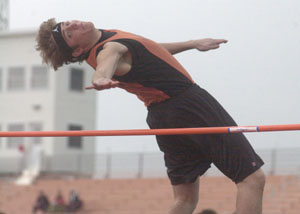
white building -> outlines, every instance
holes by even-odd
[[[0,32],[0,131],[27,131],[86,130],[94,130],[96,126],[96,93],[92,90],[84,90],[85,86],[90,85],[92,70],[88,65],[84,64],[80,65],[76,64],[65,66],[54,73],[54,70],[42,64],[40,55],[35,49],[36,42],[35,41],[36,31],[26,31],[22,32]],[[38,164],[42,170],[53,171],[69,171],[80,172],[90,174],[93,172],[96,146],[94,137],[72,137],[70,138],[64,137],[58,138],[0,138],[0,173],[15,173],[33,164]],[[24,153],[19,151],[20,144],[25,147]]]

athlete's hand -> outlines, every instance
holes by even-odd
[[[207,38],[203,39],[195,40],[193,41],[194,45],[194,48],[200,51],[207,51],[212,49],[216,49],[220,47],[220,44],[225,43],[229,42],[228,41],[224,39],[218,39]]]
[[[91,86],[86,87],[84,88],[88,90],[90,89],[101,90],[113,88],[117,87],[120,83],[121,82],[113,80],[106,78],[99,78],[95,80],[94,79]]]

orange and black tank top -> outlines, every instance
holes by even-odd
[[[147,107],[154,103],[158,103],[176,96],[184,91],[195,82],[192,79],[185,69],[181,65],[167,50],[155,42],[140,36],[117,30],[101,30],[102,36],[95,46],[89,51],[86,61],[96,70],[96,58],[100,51],[102,50],[105,43],[111,41],[118,42],[126,46],[131,53],[132,61],[132,66],[129,72],[122,76],[113,75],[113,79],[117,80],[121,83],[119,87],[124,89],[129,92],[137,95],[139,99],[143,101]]]

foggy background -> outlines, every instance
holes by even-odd
[[[219,49],[207,52],[200,52],[193,50],[175,55],[199,85],[209,91],[227,110],[233,117],[239,125],[260,125],[300,123],[300,103],[299,99],[300,83],[300,0],[246,0],[242,1],[234,0],[211,0],[207,1],[195,0],[176,1],[172,0],[154,0],[150,1],[136,0],[82,1],[74,0],[25,0],[10,0],[10,30],[38,29],[41,22],[53,17],[60,21],[71,20],[75,19],[94,22],[96,27],[106,29],[119,29],[142,35],[158,42],[172,42],[211,37],[228,39],[229,43],[222,45]],[[98,92],[98,129],[141,129],[148,128],[145,120],[147,112],[142,102],[133,95],[124,92],[120,88]],[[98,152],[154,151],[158,150],[154,136],[145,137],[98,137]],[[246,134],[252,145],[256,148],[263,148],[300,147],[300,132],[289,132],[253,133]]]

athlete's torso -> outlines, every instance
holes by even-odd
[[[92,48],[86,61],[95,69],[97,65],[96,58],[100,51],[102,50],[105,43],[111,41],[118,42],[124,45],[128,48],[128,52],[122,57],[113,78],[121,82],[119,87],[124,89],[131,93],[135,94],[148,106],[154,103],[158,103],[175,96],[181,93],[193,84],[193,80],[186,71],[180,64],[168,51],[158,44],[146,38],[129,33],[117,30],[101,30],[102,34],[101,38],[96,45]]]

